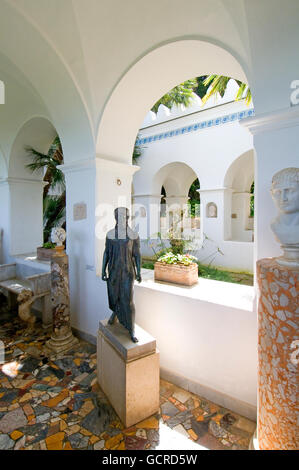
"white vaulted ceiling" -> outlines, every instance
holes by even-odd
[[[126,0],[0,0],[0,79],[15,82],[14,86],[24,93],[24,82],[26,82],[28,100],[35,103],[32,112],[50,119],[62,138],[66,160],[93,158],[95,153],[98,130],[106,106],[117,87],[132,69],[138,70],[138,65],[150,52],[176,41],[197,40],[211,44],[231,55],[238,64],[242,79],[246,76],[253,90],[256,110],[269,110],[274,106],[281,108],[287,105],[290,79],[296,79],[295,72],[298,68],[298,56],[296,49],[298,11],[299,3],[295,0],[287,0],[282,11],[280,0],[185,0]],[[162,76],[167,74],[170,62],[179,64],[182,59],[173,48],[168,51],[168,63],[157,62],[140,72],[130,76],[138,92],[135,99],[131,91],[130,100],[120,101],[120,112],[122,116],[135,114],[134,101],[139,101],[140,93],[149,93],[143,104],[148,103],[166,90],[167,80],[159,82]],[[202,57],[191,54],[184,59],[194,62],[192,70],[204,73],[214,73],[201,67]],[[275,104],[268,99],[273,95],[264,84],[269,81],[269,75],[276,90]],[[17,103],[7,102],[6,112],[11,105],[11,114],[18,114]],[[142,110],[141,104],[136,110],[140,125],[147,109]],[[288,28],[281,28],[279,36],[277,24],[287,24]],[[111,120],[111,112],[115,117],[115,111],[112,107],[107,115]],[[105,143],[102,151],[109,153],[109,146]],[[182,62],[182,79],[191,78],[184,75]],[[105,130],[110,140],[111,130]],[[0,109],[0,123],[4,120]]]

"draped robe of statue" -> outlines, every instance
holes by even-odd
[[[134,281],[137,277],[139,283],[141,279],[140,272],[141,257],[140,252],[140,240],[137,232],[134,232],[127,224],[128,215],[126,209],[125,218],[122,219],[122,223],[116,224],[115,228],[109,231],[106,236],[105,250],[103,258],[103,271],[102,275],[103,279],[107,281],[109,307],[113,313],[109,321],[111,325],[116,317],[121,324],[129,331],[131,338],[134,342],[139,341],[134,337],[135,323],[135,307],[133,301],[133,291]],[[116,212],[117,219],[121,220],[120,207]],[[106,268],[109,272],[106,276]]]

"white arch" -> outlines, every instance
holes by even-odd
[[[233,55],[222,47],[199,39],[184,39],[165,44],[148,53],[132,66],[114,89],[106,105],[98,127],[96,151],[98,156],[124,162],[130,163],[133,147],[138,130],[144,117],[155,102],[168,91],[176,85],[192,77],[214,73],[229,76],[247,82],[243,68]]]
[[[26,147],[31,147],[42,153],[47,153],[57,133],[55,128],[49,120],[43,117],[33,117],[25,122],[18,132],[12,145],[9,163],[7,186],[9,194],[9,223],[6,230],[9,237],[9,251],[10,255],[17,255],[21,254],[34,253],[37,247],[43,243],[43,192],[44,186],[42,169],[33,173],[25,166],[33,160],[28,155],[26,151]]]
[[[158,169],[154,175],[152,179],[152,194],[160,194],[162,185],[164,186],[166,193],[167,197],[178,196],[188,196],[189,189],[194,180],[195,180],[199,177],[190,166],[185,163],[181,162],[173,162],[165,165]]]
[[[224,179],[224,187],[232,188],[238,191],[245,191],[249,192],[251,186],[254,179],[254,150],[252,149],[244,153],[234,160],[227,170]]]
[[[3,152],[1,146],[0,147],[0,181],[3,177],[4,179],[7,175],[8,167],[7,169],[7,164],[4,153]]]
[[[26,168],[26,164],[31,162],[26,151],[26,147],[32,147],[36,150],[42,153],[47,153],[52,142],[57,134],[56,130],[52,123],[46,118],[39,116],[31,118],[24,123],[18,131],[12,146],[9,162],[8,176],[12,178],[23,178],[35,180],[42,180],[43,176],[41,172],[36,172],[33,174]]]
[[[0,20],[0,52],[13,62],[15,78],[20,81],[20,77],[25,76],[37,95],[44,103],[50,116],[64,143],[64,155],[66,163],[70,164],[77,160],[94,158],[95,150],[94,127],[90,111],[75,77],[60,52],[42,31],[37,24],[32,21],[30,17],[9,2],[2,2]],[[33,55],[36,66],[32,66],[32,61],[28,60]]]

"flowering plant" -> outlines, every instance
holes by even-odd
[[[167,264],[176,264],[181,265],[188,266],[197,261],[197,258],[191,255],[187,254],[175,254],[171,252],[167,252],[158,258],[158,261]]]

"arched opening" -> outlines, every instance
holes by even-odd
[[[145,207],[146,218],[145,231],[141,230],[142,217],[137,221],[141,238],[146,239],[151,234],[159,232],[161,193],[165,201],[166,215],[171,198],[181,211],[182,198],[187,207],[190,187],[197,178],[201,181],[199,190],[201,211],[200,230],[213,230],[217,235],[214,245],[203,254],[206,259],[220,243],[225,244],[224,207],[228,199],[229,190],[224,185],[223,180],[227,169],[235,158],[252,148],[252,137],[238,124],[239,116],[237,112],[231,119],[220,120],[214,115],[215,109],[208,111],[209,118],[200,118],[199,122],[205,121],[204,131],[198,126],[189,130],[189,125],[176,126],[182,132],[171,134],[170,128],[162,132],[163,121],[149,123],[140,144],[147,148],[137,163],[142,168],[135,172],[132,162],[133,149],[137,134],[148,112],[161,97],[175,86],[188,79],[214,73],[235,78],[248,83],[241,66],[233,56],[222,48],[202,41],[184,40],[164,45],[144,56],[126,73],[114,90],[103,112],[97,136],[97,187],[96,205],[110,203],[110,209],[120,202],[130,205],[132,179],[134,186],[134,205]],[[215,345],[205,327],[207,322],[213,324],[213,335],[215,331],[215,311],[217,318],[218,331],[227,330],[228,336],[224,339],[223,335],[217,337],[217,348],[228,352],[227,343],[234,344],[237,330],[232,328],[241,310],[232,308],[231,299],[235,301],[234,284],[225,285],[201,278],[195,290],[178,288],[172,285],[161,286],[153,281],[153,275],[147,271],[144,275],[147,284],[135,287],[136,322],[156,337],[161,354],[162,378],[169,370],[171,378],[184,377],[199,383],[207,382],[212,389],[223,390],[232,395],[244,368],[237,365],[234,371],[222,362],[220,355],[210,354],[213,371],[210,376],[203,363],[196,360],[207,351],[205,342]],[[201,146],[191,143],[189,152],[184,151],[185,137],[187,133],[191,140],[199,135],[202,140]],[[206,217],[206,207],[210,202],[217,206],[217,217]],[[98,244],[96,251],[97,272],[100,274],[102,253]],[[178,342],[172,339],[182,337],[182,330],[187,341],[182,351],[178,347]],[[237,126],[239,134],[244,140],[241,145],[233,136]],[[235,247],[229,246],[227,250],[226,262],[231,264],[231,251]],[[122,175],[122,185],[117,187],[114,180]],[[102,187],[106,188],[110,177],[110,189],[104,194]],[[223,377],[229,377],[227,386],[223,388]],[[198,342],[197,331],[205,333]],[[149,255],[153,254],[152,249],[147,246]],[[197,287],[201,290],[197,297],[195,292]],[[232,356],[230,363],[236,361],[236,356]],[[146,247],[140,243],[144,254]],[[232,311],[236,313],[235,317],[230,316]],[[242,378],[247,387],[247,378]],[[177,123],[177,115],[172,121]],[[152,156],[147,158],[149,150]]]
[[[28,153],[28,147],[32,148],[37,152],[43,154],[47,154],[52,143],[57,135],[56,129],[48,119],[41,117],[35,117],[26,122],[19,131],[12,145],[10,156],[7,183],[9,187],[10,221],[10,226],[8,231],[10,235],[9,252],[11,256],[18,255],[36,253],[36,248],[43,245],[43,194],[46,183],[44,181],[44,170],[41,168],[33,172],[28,168],[28,164],[32,163],[32,158]]]
[[[198,179],[197,175],[190,166],[182,162],[172,162],[161,167],[157,170],[154,166],[152,169],[152,173],[148,175],[149,191],[147,195],[134,194],[133,198],[134,204],[134,215],[136,210],[141,214],[140,205],[142,204],[147,215],[147,225],[146,236],[141,237],[141,251],[144,256],[149,256],[156,253],[161,243],[167,247],[169,244],[169,236],[175,232],[180,231],[176,235],[177,238],[184,238],[184,236],[190,236],[191,226],[191,211],[189,201],[189,195],[191,186],[192,202],[192,206],[195,215],[195,200],[199,201],[199,195],[196,191]],[[144,222],[139,215],[138,223],[139,230]],[[141,187],[135,181],[137,190]],[[148,248],[150,243],[151,249]]]
[[[162,46],[150,52],[133,65],[120,81],[113,91],[105,107],[99,126],[97,138],[97,159],[99,166],[113,161],[113,168],[119,168],[118,173],[125,171],[123,164],[132,169],[131,163],[134,145],[140,124],[153,105],[169,90],[191,77],[198,77],[211,73],[233,77],[244,82],[248,82],[242,67],[232,54],[221,47],[204,41],[194,40],[179,40]],[[184,194],[175,194],[188,198],[189,187],[201,171],[199,154],[205,161],[206,174],[201,177],[200,197],[205,204],[201,206],[206,208],[206,203],[213,202],[218,206],[217,202],[206,198],[204,192],[211,187],[219,192],[223,191],[223,176],[228,162],[227,153],[239,154],[251,147],[252,142],[245,142],[242,148],[234,143],[233,139],[229,138],[222,145],[211,137],[208,146],[204,145],[199,148],[193,148],[195,164],[190,166],[194,169],[195,175]],[[160,204],[162,186],[164,187],[166,199],[172,197],[166,187],[170,188],[175,180],[174,175],[170,175],[168,180],[165,184],[163,179],[153,188],[151,184],[152,176],[149,172],[144,158],[141,163],[147,168],[142,176],[140,170],[134,176],[134,201],[143,204],[150,195],[151,201]],[[116,207],[121,195],[121,202],[129,207],[131,203],[131,193],[124,188],[131,188],[132,177],[136,170],[127,170],[129,180],[127,184],[117,188],[106,197],[101,191],[100,187],[107,184],[107,178],[98,171],[97,184],[99,189],[96,193],[96,207],[99,203],[108,202]],[[229,238],[226,233],[227,229],[223,225],[223,200],[218,208],[219,217],[207,219],[203,215],[201,227],[208,220],[213,221],[217,220],[221,241]],[[209,146],[217,147],[219,153],[218,176],[215,179],[215,166],[209,164],[210,152]],[[96,256],[98,274],[100,254],[104,243],[97,241]],[[172,165],[175,160],[173,149],[170,148],[168,161],[163,162]],[[181,163],[190,164],[187,157],[181,156]],[[218,125],[220,121],[215,118],[215,129],[211,129],[211,133],[215,132],[216,126],[226,128]],[[151,70],[159,70],[164,73],[152,75]],[[158,232],[160,227],[157,223],[151,232]],[[249,133],[243,129],[240,133],[246,134],[250,140]],[[231,120],[239,119],[238,112]],[[226,199],[226,196],[221,194],[220,199]],[[243,112],[240,119],[247,114]],[[153,127],[160,123],[152,123]],[[130,119],[126,118],[129,111]],[[223,158],[220,157],[221,153],[225,154]],[[149,227],[145,231],[148,235]],[[101,182],[101,176],[105,181]],[[135,183],[138,179],[138,187]]]
[[[190,78],[204,75],[211,73],[232,77],[248,84],[243,68],[233,55],[222,47],[202,40],[188,39],[190,40],[178,40],[161,46],[148,53],[129,69],[114,89],[106,105],[98,127],[96,152],[98,157],[111,159],[117,161],[131,163],[134,144],[139,127],[149,109],[167,92],[175,86]]]

